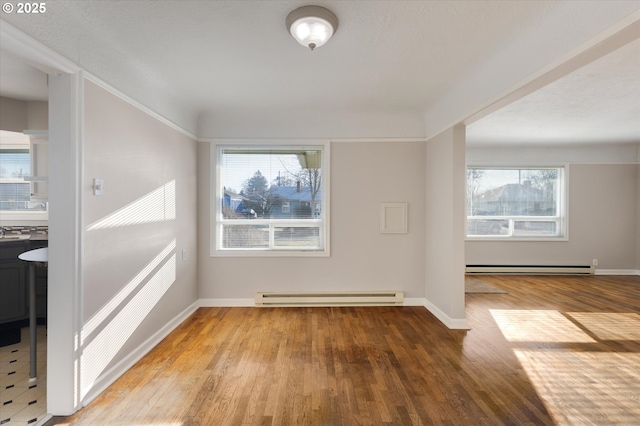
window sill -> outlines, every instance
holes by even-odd
[[[0,216],[3,221],[48,221],[48,211],[29,212],[27,211],[0,211]]]
[[[567,237],[501,237],[489,236],[485,237],[475,236],[471,237],[467,236],[464,241],[479,242],[565,242],[570,239]]]
[[[296,250],[280,250],[276,251],[272,250],[217,250],[213,249],[210,254],[210,257],[229,258],[249,258],[272,257],[286,257],[290,258],[301,257],[311,257],[315,258],[326,257],[330,257],[330,254],[328,250],[319,250],[315,251],[311,250],[306,251]]]

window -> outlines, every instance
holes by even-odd
[[[46,212],[47,208],[47,201],[37,200],[32,200],[32,184],[29,178],[31,174],[30,153],[28,148],[7,149],[3,148],[0,151],[0,211],[5,218],[17,218],[19,214],[22,219],[30,217],[24,215],[40,212]]]
[[[564,239],[566,235],[566,220],[564,196],[565,192],[564,168],[560,167],[527,168],[467,167],[467,238],[512,239],[522,240],[531,239]]]
[[[329,158],[328,143],[311,145],[289,146],[256,145],[236,146],[218,146],[212,152],[212,164],[217,172],[212,185],[213,195],[216,201],[212,229],[212,256],[292,256],[324,256],[329,254],[328,238],[329,234],[328,201]]]

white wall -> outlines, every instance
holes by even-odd
[[[48,130],[48,102],[44,101],[26,101],[27,107],[27,125],[26,129],[31,130]]]
[[[4,97],[0,97],[0,129],[3,130],[17,132],[21,132],[27,128],[27,119],[26,102]]]
[[[48,129],[48,103],[45,101],[25,101],[4,97],[0,97],[0,129],[15,132],[22,132],[25,130],[44,130]]]
[[[445,131],[427,141],[426,160],[426,195],[427,199],[426,222],[425,293],[428,308],[442,321],[451,328],[466,328],[464,301],[464,215],[465,189],[465,139],[463,126],[456,126]]]
[[[384,110],[358,111],[337,109],[329,111],[325,111],[293,109],[288,111],[255,110],[244,108],[236,111],[230,109],[201,115],[199,121],[198,135],[204,138],[251,138],[255,139],[290,138],[328,139],[333,138],[425,138],[424,113],[419,110]]]
[[[611,143],[591,144],[577,144],[572,145],[550,146],[468,146],[466,150],[467,164],[472,165],[494,165],[498,166],[511,165],[542,165],[587,164],[626,164],[638,162],[640,151],[640,144],[615,144]]]
[[[598,270],[636,270],[638,262],[638,166],[633,162],[637,155],[637,145],[594,146],[566,148],[480,149],[469,149],[467,159],[468,165],[524,165],[569,164],[568,208],[569,212],[569,241],[535,242],[466,241],[466,264],[536,265],[590,265],[593,259],[598,259]],[[627,164],[617,163],[625,160]]]
[[[200,297],[204,299],[252,299],[257,291],[404,290],[407,298],[424,298],[425,218],[425,142],[342,142],[331,144],[331,256],[323,258],[231,258],[209,257],[210,213],[210,172],[209,155],[212,145],[200,142],[198,152],[198,185],[199,275]],[[409,232],[405,234],[379,234],[379,206],[380,202],[409,202]]]
[[[84,181],[82,190],[84,231],[83,285],[81,303],[82,352],[80,367],[81,399],[89,394],[108,372],[197,300],[196,239],[196,166],[197,142],[172,129],[90,81],[84,81]],[[93,178],[104,179],[104,196],[94,196],[92,190]],[[187,260],[182,261],[182,249],[187,251]]]

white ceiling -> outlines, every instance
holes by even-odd
[[[47,14],[32,20],[5,14],[3,18],[116,88],[147,105],[171,104],[196,117],[229,110],[312,111],[425,111],[476,68],[508,46],[525,29],[541,27],[541,22],[557,13],[562,2],[538,1],[318,1],[337,15],[340,22],[336,35],[324,46],[312,52],[297,44],[284,27],[285,15],[306,1],[226,1],[57,1],[48,5]],[[470,125],[467,134],[471,144],[547,143],[585,140],[639,142],[640,45],[636,42]],[[17,63],[1,55],[0,95],[37,100],[42,75],[19,69]],[[145,83],[154,90],[145,92]],[[26,83],[33,73],[34,83]]]
[[[467,142],[471,145],[536,145],[553,143],[567,145],[579,143],[621,143],[640,142],[640,38],[516,101],[472,124],[467,127]]]

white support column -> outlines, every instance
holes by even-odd
[[[82,113],[83,75],[79,74],[49,74],[49,132],[50,140],[49,163],[49,245],[48,300],[47,403],[47,412],[56,415],[70,415],[80,408],[78,385],[76,343],[80,312],[82,269],[82,204],[81,193],[82,171]]]
[[[465,185],[466,175],[465,152],[465,129],[462,124],[448,129],[427,141],[426,176],[427,181],[426,212],[426,248],[425,271],[426,281],[425,285],[426,307],[451,329],[469,329],[465,316],[465,298],[464,287],[465,255],[464,250],[465,228]]]

